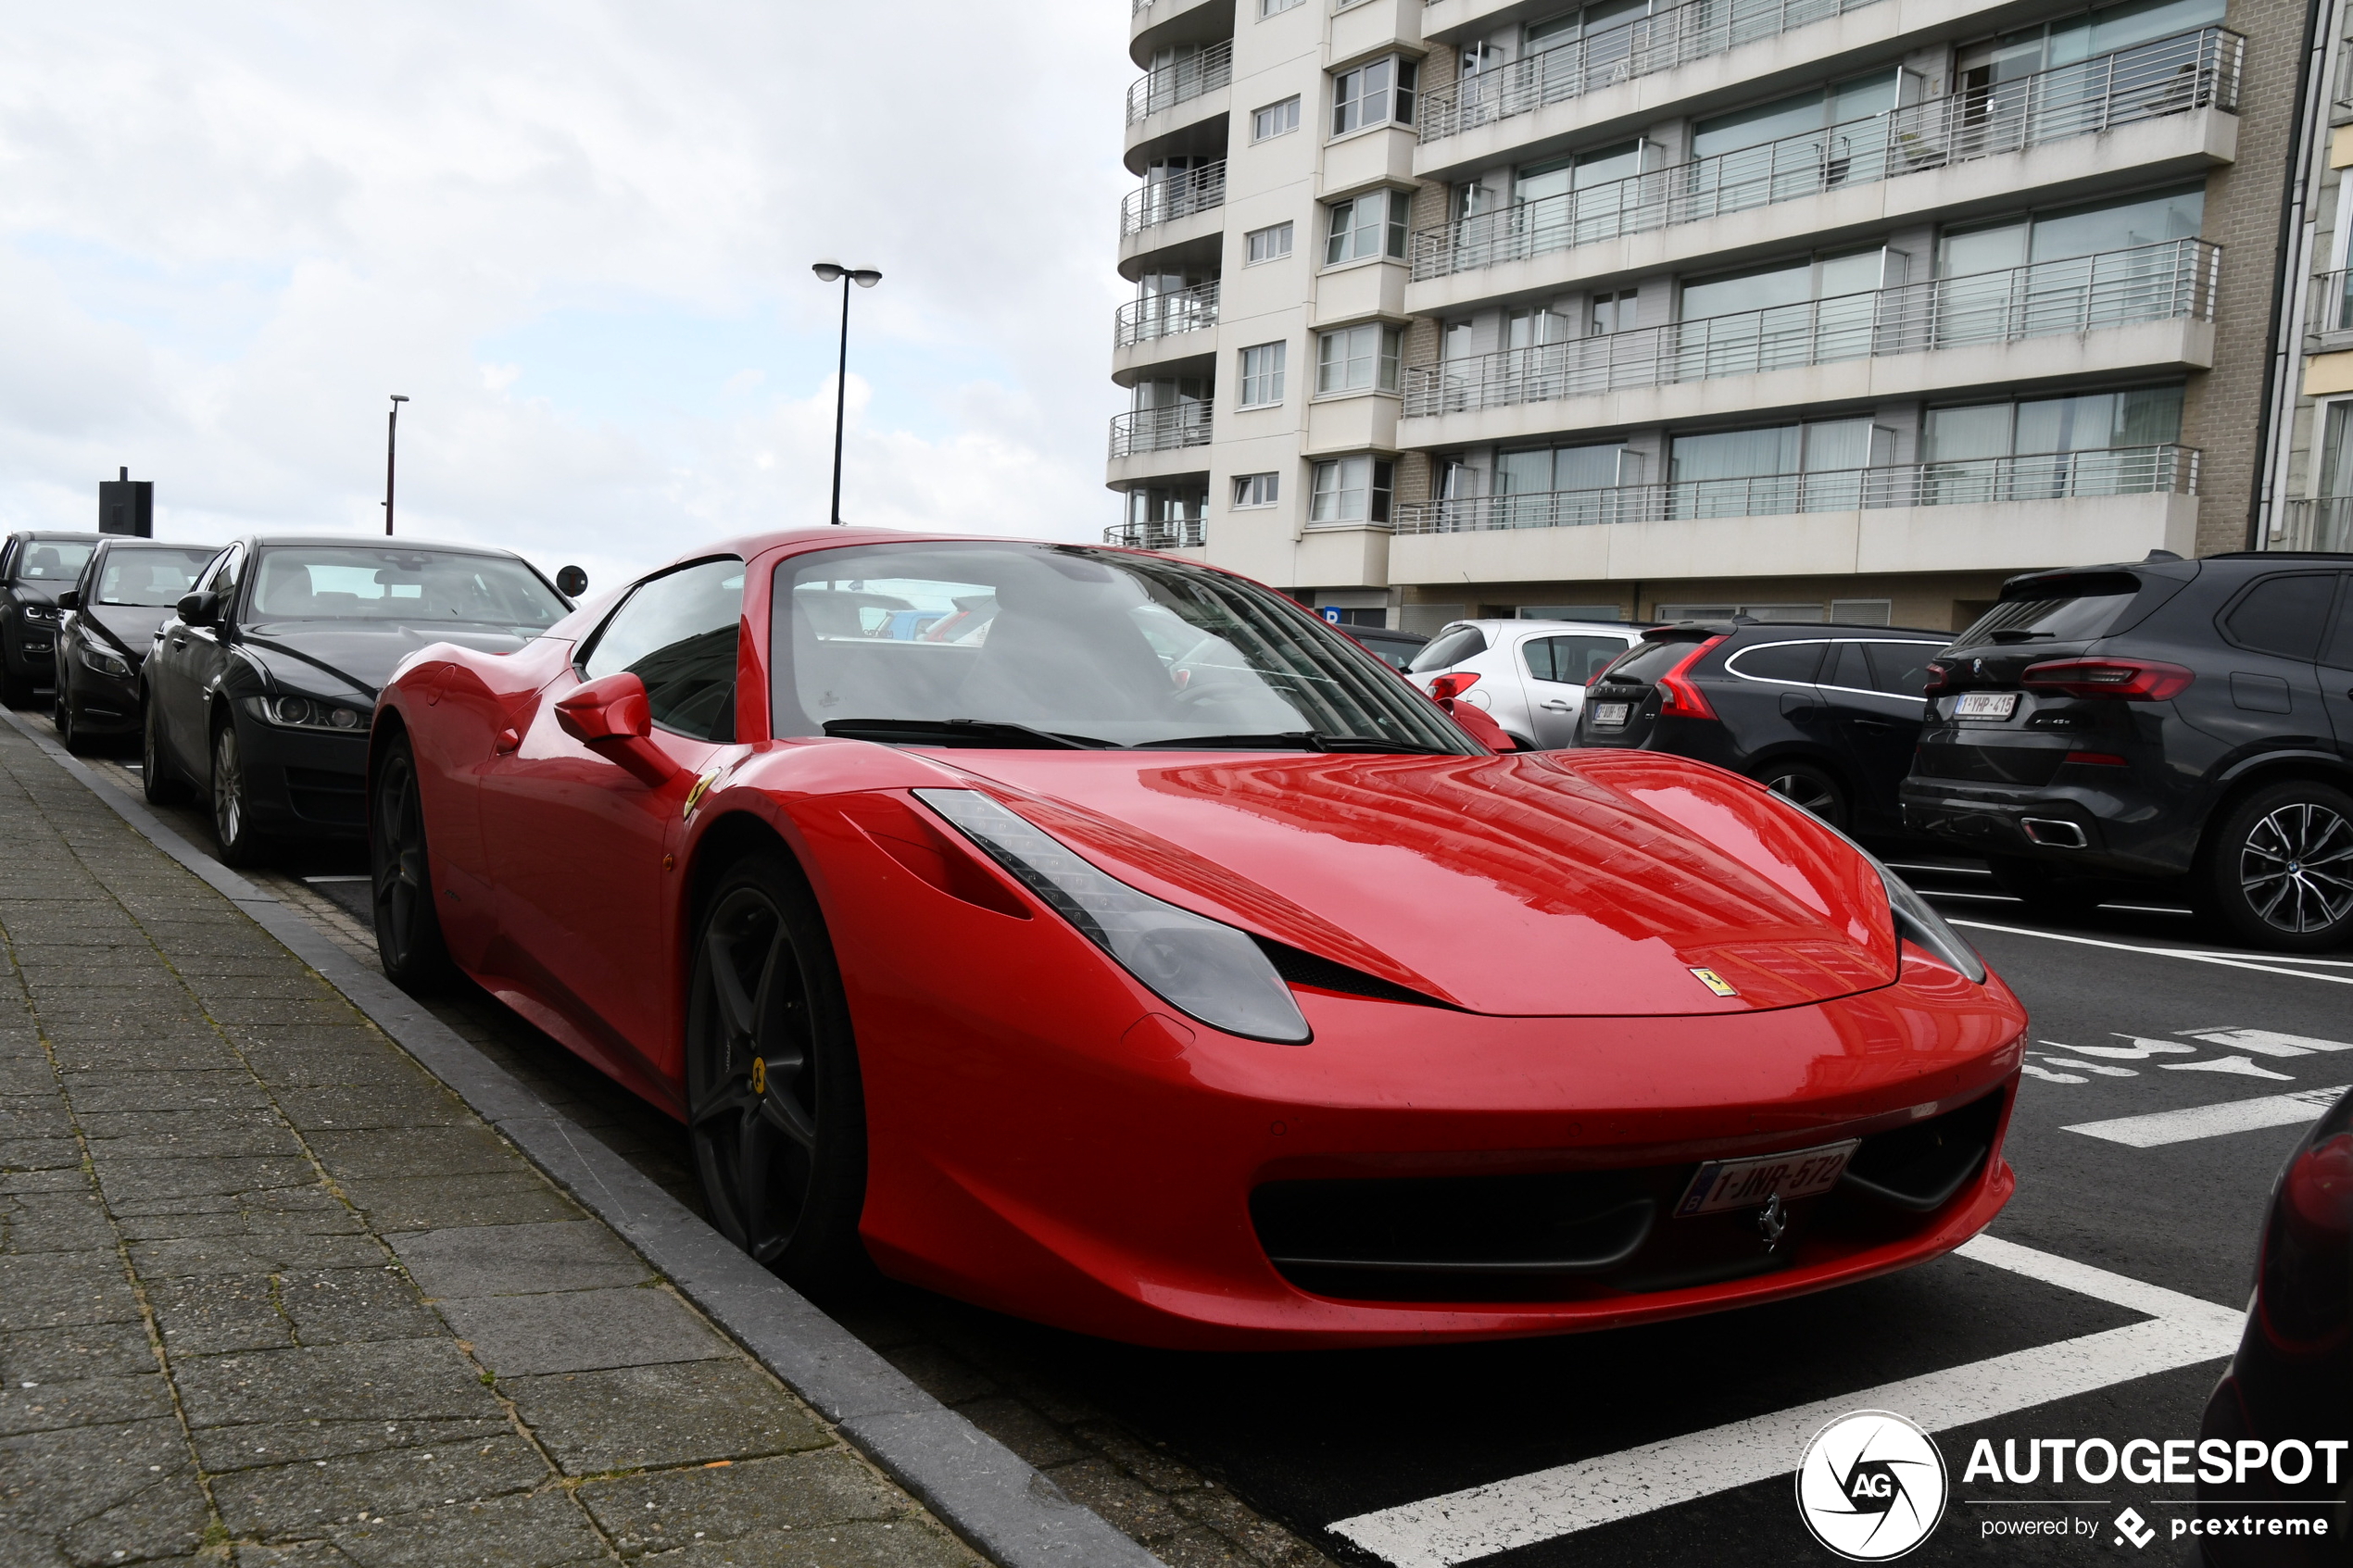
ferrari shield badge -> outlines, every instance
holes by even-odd
[[[687,796],[682,812],[682,820],[691,818],[703,797],[719,775],[714,771],[698,776]]]
[[[1735,987],[1726,981],[1713,968],[1692,967],[1689,972],[1715,995],[1720,997],[1732,997],[1740,995]]]

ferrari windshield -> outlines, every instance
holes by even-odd
[[[251,612],[255,621],[346,620],[473,623],[535,634],[568,613],[562,601],[525,563],[512,557],[394,546],[270,546],[261,551]]]
[[[1433,706],[1377,659],[1284,596],[1228,574],[1165,558],[1068,546],[961,542],[835,547],[789,558],[778,566],[773,592],[774,729],[778,737],[832,734],[919,745],[1054,745],[1476,753],[1476,747]]]

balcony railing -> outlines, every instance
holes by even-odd
[[[1585,526],[1690,519],[1731,518],[1995,502],[2025,502],[2169,492],[2196,494],[2199,452],[2171,445],[1909,464],[1820,472],[1704,480],[1412,503],[1400,506],[1392,530],[1403,534]]]
[[[1408,369],[1404,407],[1407,417],[1437,415],[1871,358],[2065,334],[2140,321],[2211,318],[2220,246],[2185,238],[2140,247],[1512,350]]]
[[[2208,28],[1997,84],[1990,89],[1950,95],[1812,132],[1469,217],[1414,235],[1413,277],[1429,279],[2032,147],[2208,107],[2234,111],[2244,40],[2227,29]]]
[[[2314,278],[2308,300],[2308,331],[2316,335],[2353,331],[2353,270],[2339,270]]]
[[[2291,499],[2287,504],[2284,524],[2284,537],[2278,547],[2291,550],[2353,551],[2353,496]]]
[[[1204,543],[1204,526],[1202,520],[1156,521],[1146,522],[1124,522],[1104,530],[1103,542],[1108,545],[1150,550],[1166,550],[1202,546]]]
[[[1214,327],[1217,321],[1220,283],[1214,281],[1187,289],[1146,296],[1122,306],[1116,314],[1114,342],[1115,348]]]
[[[1121,209],[1121,237],[1125,239],[1157,224],[1223,206],[1225,200],[1227,163],[1221,160],[1152,180],[1123,199]]]
[[[1230,84],[1232,42],[1227,39],[1147,74],[1132,84],[1126,98],[1126,124],[1138,124],[1154,114]]]
[[[1428,91],[1421,100],[1419,136],[1424,144],[1564,101],[1868,6],[1879,0],[1693,0]]]
[[[1212,438],[1212,406],[1206,402],[1188,402],[1159,408],[1135,410],[1116,416],[1111,420],[1110,457],[1115,458],[1206,445]]]

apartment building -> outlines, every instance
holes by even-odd
[[[1114,374],[1133,404],[1113,425],[1108,481],[1126,508],[1110,538],[1204,556],[1358,620],[1426,630],[1462,615],[1831,617],[1943,627],[1965,622],[2020,570],[2294,541],[2276,472],[2298,430],[2340,418],[2310,398],[2291,417],[2276,329],[2284,295],[2302,291],[2295,223],[2284,222],[2317,36],[2338,25],[2286,0],[2134,0],[2093,8],[2061,0],[1150,0],[1134,6],[1126,162],[1141,182],[1121,211],[1120,268],[1139,292],[1116,320]]]
[[[2269,483],[2259,503],[2259,540],[2268,547],[2353,551],[2353,11],[2345,0],[2328,0],[2321,8],[2306,68],[2285,225],[2292,249],[2284,270],[2292,281],[2279,302],[2276,404],[2285,412],[2269,424]]]

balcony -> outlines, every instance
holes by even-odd
[[[2308,298],[2307,332],[2315,336],[2330,336],[2353,331],[2353,270],[2339,270],[2314,278]]]
[[[1115,524],[1103,532],[1103,544],[1139,549],[1160,551],[1202,547],[1205,542],[1203,521],[1199,519],[1180,521],[1161,521]]]
[[[2339,552],[2353,551],[2353,496],[2339,497],[2296,498],[2287,502],[2283,539],[2276,548]]]
[[[1221,207],[1225,202],[1227,164],[1223,159],[1161,179],[1151,181],[1123,199],[1121,209],[1121,236],[1123,241],[1157,225]]]
[[[1437,416],[1740,375],[2090,332],[2096,329],[2170,320],[2211,320],[2220,246],[2186,238],[2158,245],[1491,354],[1408,370],[1403,411],[1407,418]]]
[[[2196,495],[2200,454],[2193,449],[2168,445],[1883,466],[1854,470],[1691,481],[1403,504],[1397,509],[1392,530],[1399,534],[1476,533],[1502,530],[1572,528],[1676,521],[1785,516],[1817,512],[2057,500],[2167,493]]]
[[[1663,70],[1873,4],[1878,0],[1693,0],[1428,92],[1421,102],[1419,140],[1426,144]]]
[[[2209,107],[2235,112],[2244,39],[2228,30],[2210,28],[2001,83],[1991,90],[1947,96],[1813,132],[1480,214],[1414,234],[1413,278],[1420,282],[1970,162]]]
[[[1214,281],[1187,289],[1146,296],[1120,307],[1115,318],[1114,350],[1214,327],[1217,323],[1220,283]]]
[[[1133,410],[1114,417],[1111,422],[1109,457],[1116,459],[1208,445],[1212,434],[1212,409],[1208,402],[1188,402],[1160,408]]]
[[[1153,115],[1231,84],[1231,40],[1227,40],[1143,76],[1131,86],[1126,98],[1126,123],[1131,127],[1140,124]]]

